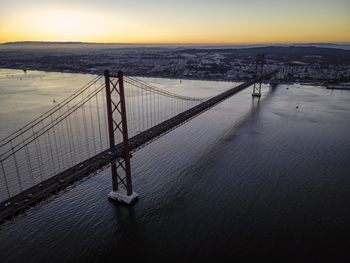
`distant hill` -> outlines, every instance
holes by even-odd
[[[268,47],[272,45],[265,45],[260,44],[256,45],[214,45],[179,44],[143,44],[121,43],[107,43],[85,42],[80,42],[72,41],[64,42],[56,41],[52,42],[48,41],[18,41],[16,42],[8,42],[0,44],[0,46],[17,47],[37,47],[41,46],[60,47],[65,47],[69,48],[78,47],[88,47],[92,48],[95,47],[99,48],[124,47],[156,47],[183,48],[206,49],[230,49],[253,48],[257,48]],[[343,49],[350,50],[350,44],[319,43],[304,43],[300,44],[281,44],[273,45],[275,47],[309,47],[328,48]]]
[[[56,42],[34,41],[19,41],[17,42],[7,42],[0,45],[0,49],[22,50],[38,50],[47,49],[60,50],[58,49],[67,50],[90,49],[98,49],[96,50],[112,48],[132,47],[136,45],[120,44],[97,43],[89,42]]]
[[[292,46],[310,47],[330,48],[332,48],[345,49],[350,50],[350,44],[343,44],[325,43],[307,43],[303,44],[297,44]]]
[[[18,50],[25,49],[27,50],[31,49],[36,50],[45,48],[52,49],[70,49],[74,50],[79,49],[106,49],[113,48],[136,47],[160,47],[164,45],[156,45],[136,44],[114,43],[105,43],[83,42],[61,42],[31,41],[19,41],[17,42],[8,42],[0,44],[0,48],[5,49],[5,48]]]
[[[205,49],[198,49],[194,48],[181,50],[177,51],[178,54],[186,53],[198,56],[205,51],[206,56],[217,54],[225,54],[226,58],[249,57],[253,57],[257,55],[255,54],[263,53],[267,59],[287,63],[291,61],[311,62],[315,63],[338,64],[350,64],[350,50],[348,49],[324,47],[306,46],[293,46],[266,46],[245,48],[233,49],[228,48],[224,49],[209,48]]]
[[[73,44],[90,44],[86,42],[56,42],[38,41],[18,41],[16,42],[8,42],[1,44],[4,45],[49,45],[66,44],[70,45]]]

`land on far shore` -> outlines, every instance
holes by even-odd
[[[275,80],[287,82],[324,83],[345,83],[350,81],[350,46],[327,43],[319,44],[315,43],[292,45],[262,46],[235,46],[231,45],[219,46],[187,45],[152,45],[130,44],[109,44],[74,42],[13,42],[0,44],[0,68],[6,68],[27,69],[49,71],[101,74],[107,68],[114,71],[123,70],[127,75],[140,76],[191,79],[224,80],[247,80],[255,75],[255,60],[256,54],[265,54],[265,72],[278,68],[280,71]]]

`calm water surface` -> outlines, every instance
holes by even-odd
[[[320,87],[295,85],[279,85],[274,91],[265,86],[260,103],[251,99],[251,89],[245,90],[166,135],[134,154],[132,168],[135,189],[141,197],[131,208],[106,200],[111,187],[110,171],[106,170],[76,186],[30,212],[25,216],[18,217],[15,223],[3,226],[0,232],[0,262],[116,262],[125,258],[146,260],[190,262],[210,260],[214,261],[224,256],[230,261],[249,260],[255,258],[299,262],[348,262],[350,253],[350,91],[330,91]],[[52,97],[59,101],[91,79],[90,75],[30,72],[25,76],[19,71],[2,69],[0,73],[0,138],[52,106]],[[180,85],[178,80],[146,79],[150,82],[178,93],[191,96],[196,94],[213,95],[229,87],[233,84],[202,81],[185,81]]]

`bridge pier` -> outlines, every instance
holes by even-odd
[[[252,95],[253,99],[255,97],[260,98],[261,96],[261,92],[253,92]]]
[[[270,82],[270,87],[273,89],[278,88],[276,87],[280,84],[277,82]]]
[[[127,195],[127,191],[124,189],[121,188],[115,191],[111,191],[108,195],[109,198],[116,201],[126,204],[128,204],[128,205],[132,203],[138,198],[138,194],[135,192],[134,191],[131,195]]]
[[[256,70],[255,75],[257,79],[258,75],[259,75],[260,78],[259,83],[254,83],[252,97],[255,98],[255,97],[260,98],[261,96],[261,92],[262,78],[261,78],[263,74],[264,58],[264,54],[257,54],[256,63]]]
[[[131,156],[129,150],[129,144],[127,123],[125,99],[124,87],[123,72],[119,70],[116,83],[111,80],[109,71],[105,70],[104,74],[105,78],[106,98],[109,136],[111,155],[115,152],[115,132],[119,132],[122,134],[123,144],[123,154],[121,158],[111,162],[112,186],[112,190],[108,196],[109,198],[126,204],[130,204],[138,198],[138,194],[133,191],[132,184],[130,160]],[[113,113],[120,115],[120,120],[118,117],[114,117]],[[118,174],[118,168],[122,172]],[[121,175],[124,174],[124,177]]]

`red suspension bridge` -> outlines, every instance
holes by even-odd
[[[261,89],[261,81],[274,75],[277,71],[264,74],[257,66],[257,73],[255,78],[247,82],[232,88],[218,95],[208,98],[196,98],[184,96],[167,91],[151,85],[137,78],[123,76],[121,70],[116,76],[106,70],[103,76],[97,76],[92,80],[69,97],[23,127],[0,141],[0,222],[5,222],[13,219],[15,215],[23,212],[71,185],[110,166],[112,175],[112,190],[108,197],[129,204],[137,198],[137,194],[133,191],[130,160],[132,153],[212,107],[248,87],[254,85],[253,96],[259,96]]]

